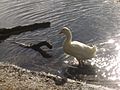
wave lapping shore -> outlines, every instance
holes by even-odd
[[[56,82],[54,81],[56,77],[55,75],[49,74],[42,72],[37,72],[24,69],[21,68],[14,65],[8,64],[6,64],[0,63],[0,90],[114,90],[116,89],[112,89],[105,87],[97,85],[86,84],[86,83],[81,82],[68,79],[68,80],[65,84],[61,85],[56,85]]]

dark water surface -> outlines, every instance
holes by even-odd
[[[58,70],[59,71],[60,71],[68,66],[64,61],[66,60],[73,61],[72,57],[68,58],[66,57],[68,56],[63,53],[62,47],[62,43],[64,39],[64,38],[59,35],[58,34],[58,33],[63,26],[65,26],[69,27],[72,31],[73,35],[73,39],[76,40],[89,44],[94,44],[98,47],[98,51],[96,57],[92,59],[88,60],[91,64],[96,66],[98,68],[97,71],[97,78],[109,80],[115,84],[120,85],[119,83],[120,77],[120,3],[114,0],[0,0],[0,28],[9,28],[21,25],[26,25],[43,22],[47,22],[47,21],[51,22],[51,27],[46,29],[39,29],[32,32],[30,32],[22,33],[18,35],[14,35],[10,37],[6,40],[4,42],[0,43],[0,61],[2,62],[6,62],[18,65],[19,66],[32,70],[41,71],[41,70],[45,71],[59,74]],[[16,42],[28,44],[33,43],[37,43],[43,40],[44,40],[50,41],[53,45],[53,49],[51,50],[47,49],[44,47],[42,48],[49,52],[54,57],[47,59],[42,57],[41,54],[31,49],[24,48],[11,42]]]

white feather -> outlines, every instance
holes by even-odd
[[[70,29],[69,29],[66,27],[64,27],[61,31],[60,33],[64,33],[62,34],[66,35],[66,39],[64,40],[63,47],[64,52],[70,55],[75,57],[80,63],[82,59],[83,60],[91,58],[95,56],[96,54],[96,50],[97,50],[96,46],[90,46],[80,42],[76,41],[72,41],[72,35]]]

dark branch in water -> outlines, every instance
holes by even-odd
[[[42,53],[40,54],[45,58],[51,58],[52,56],[45,51],[40,48],[42,46],[46,46],[50,49],[52,49],[52,45],[46,41],[43,41],[37,44],[32,44],[28,45],[21,43],[13,42],[16,44],[17,44],[22,47],[26,48],[30,48],[34,50],[40,52],[38,53]]]
[[[1,28],[0,31],[0,42],[6,39],[10,36],[12,35],[16,35],[21,33],[29,31],[33,31],[40,28],[46,28],[50,27],[50,22],[45,22],[41,23],[37,23],[30,25],[23,26],[19,26],[12,28],[9,29],[5,28]]]

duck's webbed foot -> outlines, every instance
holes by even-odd
[[[83,67],[84,66],[84,62],[80,60],[78,60],[79,64],[78,63],[78,67]]]

